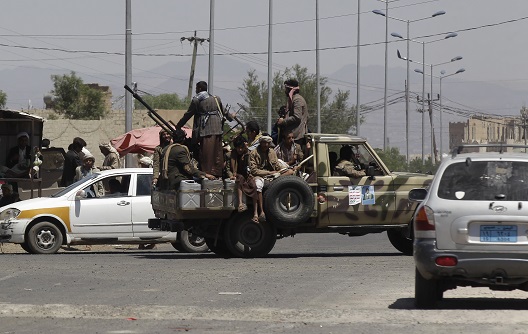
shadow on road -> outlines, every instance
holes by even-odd
[[[528,310],[528,304],[526,298],[482,298],[478,297],[476,298],[445,298],[439,302],[436,309],[445,310]],[[403,309],[407,310],[412,309],[417,309],[414,305],[414,298],[402,298],[395,301],[393,304],[389,305],[389,309]]]

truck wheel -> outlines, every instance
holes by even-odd
[[[43,221],[36,224],[29,230],[28,235],[28,247],[31,253],[36,254],[50,254],[57,253],[61,246],[63,241],[63,236],[61,232],[57,226],[47,221]]]
[[[438,280],[434,279],[426,280],[420,273],[417,268],[415,271],[415,306],[420,309],[431,309],[436,308],[438,301],[442,299],[443,295],[443,291],[442,291]]]
[[[227,247],[225,240],[221,239],[209,238],[204,238],[206,244],[211,251],[220,257],[226,258],[231,257],[231,253]]]
[[[227,247],[231,254],[236,257],[240,257],[249,258],[266,256],[273,248],[275,244],[277,236],[276,228],[269,222],[256,223],[251,220],[253,212],[246,212],[234,215],[226,224],[224,230],[224,236]]]
[[[192,253],[201,253],[209,251],[207,246],[204,238],[196,235],[188,231],[184,230],[180,232],[179,231],[177,241],[172,244],[174,248],[181,252]]]
[[[291,228],[307,221],[311,216],[314,206],[314,194],[312,189],[304,180],[299,177],[291,175],[292,176],[283,176],[278,178],[271,183],[264,194],[264,207],[266,215],[266,219],[278,227]]]
[[[395,229],[391,229],[387,230],[387,234],[390,242],[396,249],[405,255],[412,256],[413,254],[413,238],[406,235],[408,229],[400,228]]]

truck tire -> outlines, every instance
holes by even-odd
[[[396,249],[405,255],[409,256],[413,256],[413,238],[406,235],[408,229],[400,228],[391,229],[387,230],[387,234],[390,242]]]
[[[204,238],[196,235],[188,231],[184,230],[178,233],[177,241],[170,244],[177,250],[181,252],[188,253],[201,253],[209,251],[207,246]]]
[[[28,238],[28,247],[33,254],[51,254],[55,253],[59,250],[62,245],[63,240],[63,236],[60,230],[57,226],[50,222],[42,221],[35,224],[29,231],[27,236]]]
[[[209,249],[214,253],[220,257],[227,258],[231,257],[231,253],[227,247],[225,240],[206,237],[205,242]]]
[[[289,175],[291,176],[282,176],[271,182],[264,195],[264,208],[267,221],[273,223],[276,227],[290,228],[295,227],[300,224],[306,222],[311,216],[314,206],[314,193],[310,186],[301,178],[297,176]]]
[[[235,215],[227,222],[224,228],[224,237],[226,245],[232,256],[237,257],[244,258],[265,257],[273,248],[277,238],[276,228],[269,222],[256,223],[252,221],[252,217],[253,213],[247,211]]]

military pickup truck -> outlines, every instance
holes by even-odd
[[[273,248],[277,239],[293,236],[298,233],[337,233],[348,236],[358,236],[387,231],[389,241],[399,251],[408,255],[412,255],[413,239],[410,224],[416,205],[407,199],[410,189],[425,187],[432,181],[432,175],[411,173],[391,172],[364,138],[334,134],[308,134],[306,138],[313,150],[313,156],[310,164],[313,170],[309,176],[302,177],[293,175],[279,177],[270,182],[263,192],[266,223],[253,223],[251,209],[241,213],[237,212],[236,187],[230,186],[204,189],[171,191],[167,192],[153,191],[152,204],[156,217],[149,220],[149,228],[170,231],[186,230],[204,238],[211,251],[221,256],[246,257],[265,257]],[[336,176],[335,169],[336,159],[343,144],[352,146],[356,168],[365,170],[366,176],[359,178]]]

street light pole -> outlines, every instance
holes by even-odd
[[[379,10],[373,10],[373,13],[379,15],[384,16],[398,21],[405,22],[407,26],[407,39],[406,37],[407,45],[407,58],[405,59],[407,63],[407,79],[405,87],[406,105],[406,161],[409,166],[409,130],[410,126],[409,107],[409,100],[410,72],[409,63],[411,62],[410,57],[410,40],[411,42],[410,33],[410,23],[416,22],[432,18],[443,15],[447,12],[443,11],[438,11],[429,16],[413,20],[405,20],[390,16],[386,13]],[[399,38],[404,39],[402,36],[396,33],[392,33],[391,35]]]
[[[385,152],[386,148],[387,140],[387,106],[388,72],[388,17],[388,7],[389,1],[387,0],[385,2],[386,6],[385,17],[385,44],[385,62],[384,97],[384,114],[383,137],[384,141],[383,144],[383,149]]]

